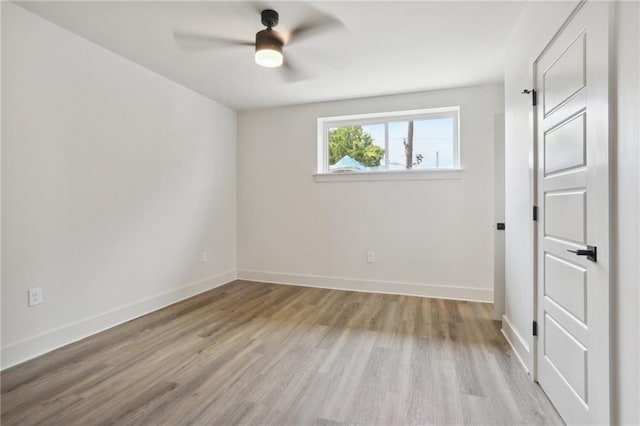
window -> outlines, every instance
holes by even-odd
[[[318,118],[318,174],[328,174],[396,172],[439,170],[458,170],[460,166],[459,157],[459,107],[443,108],[324,118]]]

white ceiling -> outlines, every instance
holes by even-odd
[[[344,28],[309,38],[285,48],[285,57],[309,78],[289,83],[283,79],[279,69],[266,69],[255,64],[252,47],[220,47],[201,50],[181,51],[173,38],[173,31],[187,31],[204,35],[221,36],[251,41],[262,27],[255,3],[235,2],[168,2],[160,1],[114,2],[73,1],[65,2],[41,1],[17,3],[23,7],[108,49],[219,102],[237,110],[426,90],[501,81],[505,41],[525,5],[521,1],[500,2],[463,1],[447,2],[362,1],[354,2],[270,2],[264,4],[280,12],[280,25],[275,29],[285,33],[303,20],[315,9],[331,14],[343,22]]]

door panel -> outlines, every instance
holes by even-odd
[[[550,364],[555,367],[556,373],[567,382],[569,388],[577,394],[581,401],[587,404],[586,378],[587,352],[586,348],[569,333],[560,324],[547,314],[544,321],[545,331],[544,354]]]
[[[572,337],[584,346],[587,346],[588,338],[588,327],[584,322],[578,319],[567,310],[566,307],[562,306],[554,300],[550,298],[545,298],[545,314],[556,320]],[[544,337],[544,326],[540,332],[540,336]]]
[[[550,254],[546,252],[545,261],[545,296],[564,308],[571,314],[583,323],[586,323],[586,315],[587,311],[586,300],[586,269]]]
[[[536,110],[536,196],[540,213],[536,259],[538,283],[537,317],[539,321],[537,345],[537,379],[567,424],[610,424],[609,381],[609,235],[608,98],[608,20],[609,6],[605,3],[589,1],[581,4],[535,63],[535,82],[543,104]],[[586,250],[589,246],[597,246],[597,262],[591,261],[568,250]]]
[[[580,114],[551,131],[546,133],[544,142],[545,156],[544,162],[545,168],[545,175],[568,170],[586,165],[585,146],[585,114]]]
[[[576,189],[575,191],[567,192],[549,192],[545,193],[545,236],[558,238],[577,243],[586,243],[586,232],[585,228],[586,220],[586,189]]]
[[[580,90],[585,87],[586,82],[585,57],[585,34],[582,34],[547,68],[543,75],[543,82],[545,89],[543,95],[543,102],[545,115],[551,113],[556,108]]]

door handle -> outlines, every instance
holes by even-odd
[[[573,250],[567,249],[568,252],[570,252],[574,253],[579,256],[586,256],[588,260],[595,262],[597,262],[597,247],[593,246],[587,246],[587,249],[583,249]]]

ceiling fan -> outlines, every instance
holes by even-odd
[[[182,50],[191,50],[204,47],[211,48],[230,46],[249,46],[255,48],[255,61],[258,65],[269,68],[281,67],[286,73],[285,77],[289,80],[297,80],[301,77],[299,72],[295,70],[289,57],[285,58],[283,48],[311,36],[324,32],[344,27],[341,21],[331,15],[313,9],[314,14],[285,34],[279,32],[273,29],[279,24],[279,13],[273,9],[267,8],[259,10],[262,24],[266,27],[255,34],[255,41],[241,40],[222,37],[211,36],[179,31],[173,33],[175,41]]]

